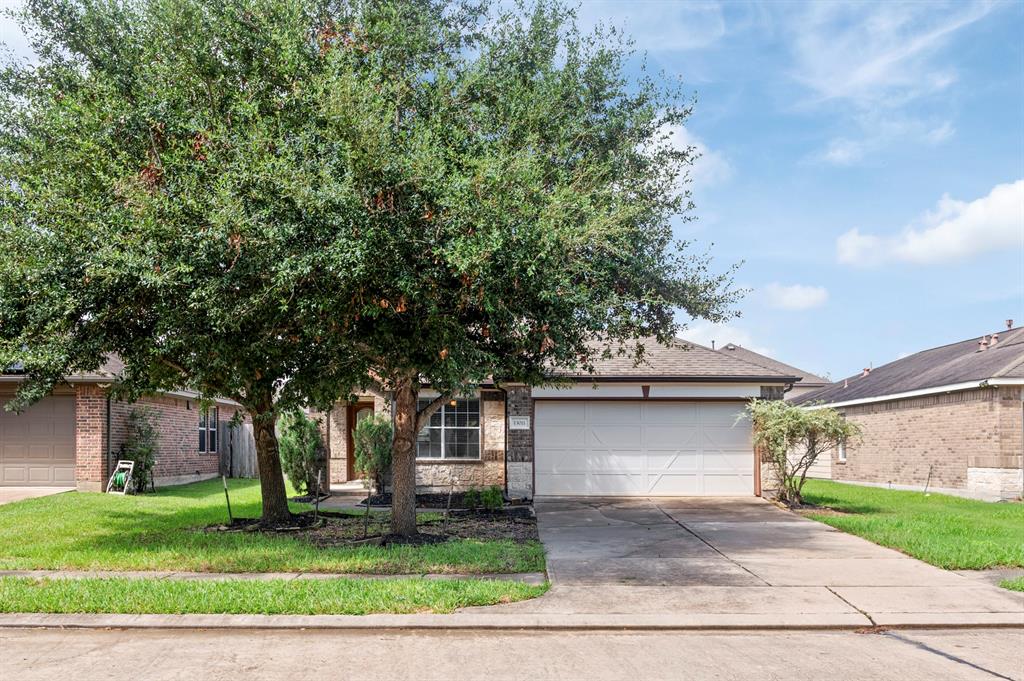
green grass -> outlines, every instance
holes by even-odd
[[[808,480],[803,493],[805,502],[844,512],[840,514],[808,513],[809,517],[839,529],[900,551],[936,566],[947,569],[982,569],[996,567],[1024,567],[1024,503],[991,503],[938,494],[929,494],[852,485],[820,480]]]
[[[1004,580],[1000,582],[1000,587],[1011,590],[1024,592],[1024,576],[1016,578]]]
[[[456,540],[441,544],[410,546],[317,547],[295,537],[254,533],[199,532],[194,529],[227,520],[222,483],[218,480],[161,489],[156,495],[126,496],[75,492],[27,500],[0,506],[0,569],[170,570],[212,572],[330,572],[389,574],[523,572],[543,571],[545,565],[543,549],[539,542]],[[233,480],[229,482],[232,508],[236,517],[257,517],[260,512],[259,481]],[[308,506],[292,504],[293,511],[307,510]]]
[[[269,614],[344,614],[450,612],[458,608],[518,601],[542,595],[548,587],[490,580],[442,580],[408,579],[387,580],[359,579],[242,581],[181,581],[146,579],[36,579],[7,577],[0,579],[0,612],[46,613]]]

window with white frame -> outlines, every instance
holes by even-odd
[[[451,399],[444,403],[440,409],[432,415],[428,424],[418,435],[416,458],[427,459],[480,459],[480,401],[476,397]],[[422,409],[431,402],[433,398],[420,398],[418,408]]]
[[[846,462],[847,460],[846,440],[844,438],[839,441],[837,449],[837,458],[839,462]]]
[[[219,411],[218,407],[210,407],[200,410],[199,423],[199,443],[198,451],[201,453],[217,453],[217,429],[219,417]]]

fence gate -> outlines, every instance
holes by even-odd
[[[255,439],[252,425],[245,423],[234,425],[227,421],[220,421],[218,428],[219,439],[222,444],[220,466],[222,475],[234,478],[258,478]]]

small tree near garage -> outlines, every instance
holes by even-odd
[[[317,473],[323,469],[324,449],[319,427],[316,420],[297,410],[284,414],[278,421],[280,453],[283,471],[299,494],[318,495],[323,487],[329,485],[329,481],[321,480],[321,489],[317,489]]]
[[[766,455],[774,476],[778,483],[777,500],[791,506],[801,505],[802,501],[802,490],[809,470],[819,458],[844,443],[859,437],[860,429],[858,425],[849,421],[833,409],[824,407],[805,408],[793,405],[781,400],[763,400],[755,399],[747,406],[747,416],[752,420],[755,445]]]

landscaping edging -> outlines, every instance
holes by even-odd
[[[66,570],[0,570],[0,577],[15,577],[45,579],[164,579],[170,580],[223,581],[314,580],[347,579],[397,580],[406,579],[453,580],[488,580],[517,582],[532,585],[541,585],[547,582],[547,576],[541,572],[521,573],[448,574],[442,573],[406,574],[316,573],[312,572],[292,573],[222,573],[166,571],[88,571]]]

